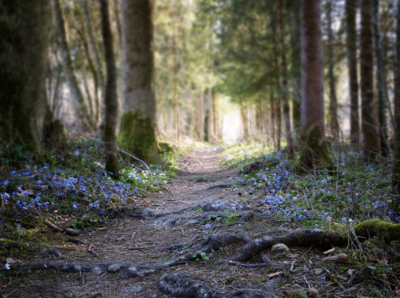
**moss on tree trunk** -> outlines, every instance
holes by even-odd
[[[155,164],[160,162],[157,145],[155,131],[150,118],[146,118],[142,117],[136,112],[129,111],[121,115],[120,131],[117,138],[119,145],[122,149],[134,154],[145,161],[149,163]]]

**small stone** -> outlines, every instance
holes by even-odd
[[[289,252],[289,248],[284,244],[283,243],[279,243],[279,244],[274,245],[271,250],[271,252],[278,253],[284,253]]]
[[[140,293],[144,291],[144,288],[140,286],[134,286],[130,287],[124,288],[124,292],[127,293]]]

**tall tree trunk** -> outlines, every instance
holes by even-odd
[[[350,140],[353,145],[358,146],[360,141],[359,107],[358,96],[358,92],[359,86],[358,86],[357,63],[357,31],[356,22],[357,6],[358,0],[346,0],[345,6],[346,22],[346,41],[348,62],[350,101]]]
[[[333,0],[329,0],[328,4],[327,13],[327,24],[328,42],[327,46],[328,56],[328,69],[329,91],[329,119],[330,129],[331,133],[335,140],[339,141],[339,127],[337,111],[336,81],[334,70],[334,48],[333,50],[334,39],[332,29],[332,12]]]
[[[274,146],[274,150],[280,151],[277,149],[276,134],[276,130],[275,128],[276,120],[275,121],[276,112],[275,102],[274,93],[272,89],[272,87],[270,93],[270,122],[271,136]]]
[[[293,98],[292,115],[293,121],[293,129],[296,141],[298,139],[298,135],[300,130],[301,106],[301,53],[301,29],[300,10],[294,9],[290,15],[291,30],[290,34],[291,42],[291,58],[292,62],[291,73],[292,88]]]
[[[118,151],[116,141],[116,133],[118,114],[117,82],[116,77],[116,70],[113,46],[113,40],[111,30],[110,21],[108,0],[101,0],[101,23],[105,56],[106,68],[107,73],[105,91],[105,116],[103,138],[105,146],[106,158],[105,170],[111,173],[114,179],[119,179],[119,172]]]
[[[156,163],[161,162],[158,153],[155,131],[156,119],[156,103],[153,88],[154,59],[153,56],[153,21],[152,17],[153,7],[153,1],[149,0],[123,0],[121,3],[122,19],[122,53],[123,59],[122,63],[123,67],[123,113],[121,117],[120,128],[118,139],[121,147],[150,163]]]
[[[372,43],[373,42],[372,21],[372,0],[361,0],[361,39],[360,43],[361,85],[362,109],[362,122],[363,144],[363,154],[365,159],[373,159],[379,152],[379,136],[375,118],[373,81],[373,71],[374,67],[373,63],[374,59]]]
[[[282,124],[281,109],[281,85],[279,73],[279,63],[278,50],[277,50],[275,41],[273,41],[273,50],[274,60],[275,82],[275,89],[278,90],[276,96],[276,110],[275,108],[276,116],[276,135],[277,151],[281,151],[281,133],[282,129],[281,128]],[[275,28],[274,31],[275,33]]]
[[[240,103],[240,112],[242,121],[243,131],[243,139],[246,140],[248,139],[249,135],[248,118],[246,114],[246,108],[242,101]]]
[[[393,158],[392,169],[392,192],[396,195],[394,203],[392,210],[396,212],[400,212],[400,147],[400,14],[397,12],[396,45],[396,54],[397,58],[395,63],[395,67],[394,71],[395,75],[395,98],[394,96],[395,111],[394,115],[395,121],[395,129],[394,140],[395,150]],[[400,0],[398,0],[397,7],[397,11],[400,11]]]
[[[196,114],[197,118],[196,125],[196,132],[198,139],[198,140],[203,141],[204,139],[204,101],[205,93],[204,91],[200,91],[197,102],[197,110]]]
[[[284,119],[286,139],[288,152],[288,159],[294,159],[295,155],[294,145],[291,127],[290,108],[288,98],[288,87],[287,76],[286,53],[284,37],[284,29],[282,5],[282,0],[278,0],[278,18],[279,34],[279,38],[281,54],[281,63],[282,83],[281,88],[282,86],[282,99]]]
[[[92,126],[92,123],[89,121],[87,108],[85,104],[83,95],[79,85],[78,80],[75,73],[74,66],[72,60],[68,43],[67,34],[64,18],[61,5],[60,0],[54,0],[53,3],[54,13],[57,31],[58,31],[58,37],[59,47],[61,54],[61,61],[63,65],[63,70],[71,92],[73,97],[75,101],[75,108],[77,111],[78,117],[81,117],[86,125]]]
[[[47,102],[46,93],[47,50],[50,29],[48,20],[51,19],[49,0],[39,1],[1,1],[0,20],[1,28],[0,43],[0,137],[2,144],[12,142],[21,145],[26,149],[37,153],[41,152],[43,137],[43,128]]]
[[[323,76],[322,48],[321,33],[320,6],[320,0],[301,0],[302,23],[301,27],[302,47],[301,51],[302,57],[302,95],[301,116],[302,138],[302,145],[300,157],[300,165],[306,168],[311,168],[324,162],[329,163],[330,161],[328,154],[326,142],[324,142],[325,135],[324,118],[324,103],[323,99],[324,95]]]
[[[177,89],[178,87],[178,66],[177,55],[177,51],[176,38],[177,40],[176,31],[176,25],[174,20],[173,23],[173,74],[173,89],[174,119],[174,125],[175,141],[179,141],[179,105]]]
[[[116,23],[117,30],[118,34],[118,44],[122,44],[121,24],[120,17],[120,12],[118,0],[112,0],[113,2],[113,10]]]
[[[263,129],[263,109],[260,98],[257,98],[255,104],[255,118],[256,130],[257,134],[261,134]]]
[[[100,90],[100,100],[103,98],[104,86],[104,78],[101,63],[100,57],[94,33],[89,14],[88,3],[87,5],[87,0],[82,0],[83,9],[84,17],[88,33],[90,46],[93,53],[96,66],[97,75],[95,79],[96,79],[98,85]],[[99,99],[98,95],[94,97],[97,99],[96,104],[97,113],[96,114],[95,122],[98,123],[100,119],[100,113],[101,101],[97,100]],[[96,89],[96,94],[98,91]]]
[[[380,20],[379,15],[379,0],[373,0],[374,8],[373,6],[374,42],[375,49],[376,67],[376,79],[378,94],[379,127],[380,137],[380,144],[381,152],[382,156],[387,156],[390,150],[388,144],[387,120],[386,115],[386,79],[383,58],[382,53],[380,28],[379,23]]]

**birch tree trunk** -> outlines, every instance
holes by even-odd
[[[47,100],[46,93],[47,50],[50,29],[48,20],[51,19],[50,10],[50,0],[39,0],[35,1],[0,1],[0,22],[1,26],[0,43],[0,136],[2,144],[12,142],[21,145],[26,149],[37,153],[41,152],[43,137],[43,131]]]
[[[291,126],[290,109],[288,98],[288,89],[287,74],[286,53],[284,37],[284,30],[282,6],[282,0],[278,0],[278,19],[279,35],[279,39],[281,54],[281,61],[282,83],[282,99],[284,119],[286,139],[288,152],[288,159],[294,159],[295,155],[294,145]]]
[[[330,163],[326,142],[324,142],[325,135],[324,118],[324,97],[322,51],[320,10],[320,0],[301,0],[302,23],[301,28],[302,48],[301,52],[302,56],[302,93],[301,116],[302,138],[302,145],[300,157],[300,166],[307,168],[312,168],[319,165]]]
[[[53,0],[53,4],[54,14],[58,36],[59,48],[61,55],[61,60],[63,67],[64,73],[69,87],[74,100],[74,107],[76,110],[78,115],[83,121],[84,126],[91,125],[93,124],[89,121],[87,108],[85,104],[84,98],[78,82],[71,57],[70,52],[64,18],[61,5],[60,0]]]
[[[122,81],[123,99],[122,111],[125,112],[121,115],[120,130],[118,137],[121,147],[150,163],[160,163],[158,152],[155,132],[156,118],[156,103],[153,88],[153,75],[154,69],[153,46],[153,21],[152,17],[153,7],[153,1],[149,0],[123,0],[121,3],[122,19],[122,55],[123,77]]]
[[[386,79],[383,59],[381,46],[382,42],[379,23],[380,20],[379,15],[379,0],[373,0],[373,13],[374,35],[375,56],[376,60],[376,80],[378,95],[378,109],[379,121],[380,143],[380,147],[382,156],[388,156],[390,151],[388,143],[388,139],[386,109],[386,93],[387,95],[386,86]]]
[[[101,23],[105,56],[106,68],[107,72],[105,94],[105,116],[103,138],[105,146],[106,158],[105,170],[111,173],[114,179],[119,179],[119,172],[118,151],[116,141],[116,133],[118,113],[117,83],[116,76],[116,70],[113,46],[113,40],[111,31],[108,0],[101,0]]]
[[[363,154],[365,159],[373,159],[379,152],[379,136],[375,118],[373,79],[374,60],[373,49],[372,14],[372,0],[361,0],[361,37],[360,46],[361,82],[362,112],[362,123],[363,145]]]
[[[358,91],[359,87],[358,85],[357,62],[357,39],[356,22],[357,6],[358,0],[346,0],[345,6],[346,24],[346,42],[347,50],[348,66],[349,78],[350,100],[350,139],[352,144],[358,147],[360,140],[359,108],[358,95]]]

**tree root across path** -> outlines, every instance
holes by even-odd
[[[315,229],[297,230],[282,236],[267,236],[260,239],[251,239],[245,230],[238,230],[237,234],[223,230],[204,239],[200,244],[198,239],[191,245],[179,252],[169,261],[156,263],[150,262],[142,262],[135,264],[128,262],[119,262],[99,263],[90,265],[77,263],[40,261],[16,264],[11,264],[12,268],[16,270],[20,268],[43,269],[51,269],[63,272],[90,272],[98,274],[102,272],[115,273],[121,273],[120,278],[142,277],[156,273],[168,267],[195,261],[205,254],[225,248],[226,246],[241,242],[247,243],[240,253],[234,257],[224,261],[220,261],[215,264],[229,263],[231,265],[243,265],[238,262],[247,262],[255,256],[260,256],[266,267],[274,267],[273,261],[262,255],[262,251],[267,249],[278,243],[283,243],[289,246],[311,246],[324,248],[334,246],[340,246],[348,243],[348,235],[345,231],[351,229],[346,226],[340,226],[341,232],[337,233]],[[164,293],[178,297],[272,297],[272,293],[265,289],[255,290],[241,290],[231,293],[227,293],[213,289],[201,282],[192,280],[189,276],[176,274],[167,274],[160,279],[159,289]],[[376,235],[387,241],[399,239],[400,229],[400,224],[394,224],[375,219],[363,222],[354,226],[354,232],[361,241],[369,238],[369,235]],[[254,267],[259,267],[256,263]]]

